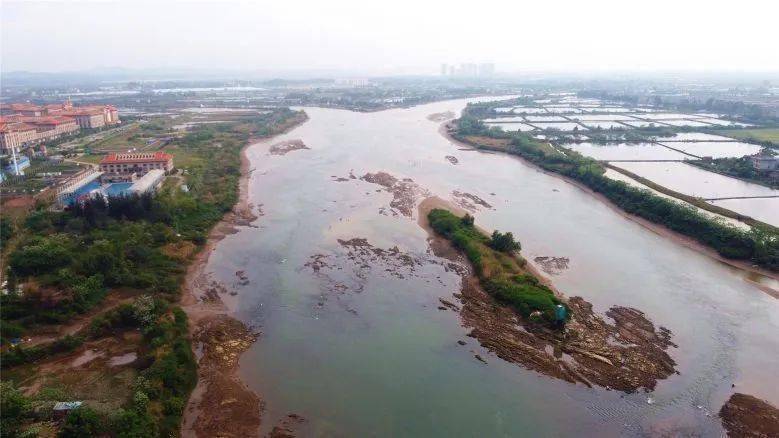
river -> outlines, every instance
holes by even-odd
[[[304,436],[474,436],[639,435],[674,432],[719,436],[723,431],[715,413],[734,389],[779,404],[776,371],[779,367],[779,303],[752,283],[757,280],[777,288],[775,280],[755,278],[642,227],[582,190],[508,155],[462,150],[438,133],[439,123],[427,119],[429,114],[462,110],[465,99],[372,113],[306,108],[310,121],[282,136],[248,149],[252,170],[248,199],[263,212],[253,227],[246,227],[218,242],[205,269],[237,294],[231,304],[236,316],[263,334],[241,358],[240,377],[264,399],[263,433],[291,412],[305,417]],[[391,194],[358,177],[377,170],[413,180],[421,190],[450,200],[454,190],[474,194],[493,206],[475,212],[478,225],[513,232],[522,242],[524,256],[567,256],[570,265],[550,278],[564,294],[584,296],[600,313],[617,304],[642,309],[651,320],[672,330],[678,348],[669,350],[681,373],[661,382],[653,393],[626,394],[554,380],[506,362],[483,350],[461,325],[458,313],[438,310],[440,296],[453,301],[461,280],[428,250],[427,235],[414,218],[390,212]],[[376,247],[397,249],[417,262],[411,267],[378,257],[350,256],[338,239],[365,238]],[[300,139],[309,147],[278,156],[267,153],[272,142]],[[317,272],[310,263],[317,254],[323,263]],[[244,270],[248,283],[235,275]],[[454,165],[445,156],[457,157]]]

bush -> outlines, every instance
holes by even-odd
[[[490,246],[494,249],[498,251],[509,253],[514,251],[518,251],[521,249],[521,245],[515,240],[511,232],[501,233],[496,230],[492,234],[491,239]]]
[[[29,414],[30,404],[28,399],[10,382],[0,382],[0,430],[3,436],[15,436],[18,432],[22,422]]]
[[[58,435],[61,438],[80,438],[97,436],[106,431],[106,425],[102,418],[92,409],[86,406],[83,406],[71,411],[68,415]]]
[[[69,239],[64,236],[54,236],[52,237],[42,237],[34,239],[12,253],[9,260],[11,269],[14,274],[21,276],[38,275],[51,272],[70,263],[71,259],[71,251]]]
[[[520,250],[521,246],[514,238],[511,232],[503,233],[495,231],[489,239],[478,231],[474,226],[472,217],[459,218],[447,210],[434,209],[429,213],[428,218],[433,229],[451,240],[454,246],[464,252],[474,268],[484,289],[499,302],[510,306],[526,318],[536,311],[541,312],[543,321],[550,323],[555,321],[555,307],[561,303],[550,289],[539,282],[538,278],[526,273],[516,273],[524,265],[524,261],[511,255],[501,254]],[[490,266],[485,267],[484,262]]]

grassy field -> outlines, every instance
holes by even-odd
[[[768,128],[766,129],[750,129],[724,130],[718,131],[717,134],[742,140],[751,140],[753,139],[762,142],[766,142],[779,143],[779,129],[775,128]]]

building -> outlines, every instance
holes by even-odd
[[[172,155],[159,151],[156,152],[116,154],[114,153],[107,155],[100,163],[100,171],[111,174],[137,173],[144,174],[153,169],[160,169],[167,173],[173,169],[173,159]]]
[[[160,186],[165,177],[165,172],[161,169],[152,169],[132,184],[127,191],[128,194],[141,194],[154,191]]]
[[[60,116],[25,116],[16,114],[14,115],[0,117],[0,152],[6,154],[11,153],[11,148],[22,149],[32,145],[52,140],[76,132],[80,129],[76,121],[71,118]]]
[[[86,107],[82,108],[74,109],[64,111],[60,114],[74,119],[81,129],[94,129],[102,127],[106,125],[106,113],[104,109],[97,107]]]
[[[56,402],[53,408],[53,415],[55,419],[60,420],[66,418],[71,411],[79,408],[83,405],[83,401],[68,401],[66,402]]]
[[[750,157],[754,168],[760,172],[770,172],[779,171],[779,157],[770,155],[758,154]]]
[[[0,104],[0,115],[4,116],[33,118],[57,116],[64,117],[69,117],[75,120],[78,126],[82,129],[93,129],[115,124],[120,123],[117,109],[111,105],[95,105],[75,107],[69,99],[68,100],[60,104],[55,104],[37,105],[29,103],[18,103]]]
[[[13,149],[18,149],[25,147],[30,144],[37,142],[38,136],[38,132],[35,126],[19,122],[8,122],[4,121],[0,117],[0,153],[5,154],[11,154]]]

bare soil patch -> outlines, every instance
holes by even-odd
[[[261,403],[259,397],[242,383],[236,375],[238,360],[241,354],[250,347],[259,335],[250,331],[243,323],[225,315],[214,315],[200,319],[193,332],[193,341],[201,355],[198,365],[198,373],[200,390],[192,394],[192,401],[187,409],[194,421],[190,424],[185,423],[184,434],[191,433],[199,437],[246,437],[259,436],[259,428],[261,417]]]

